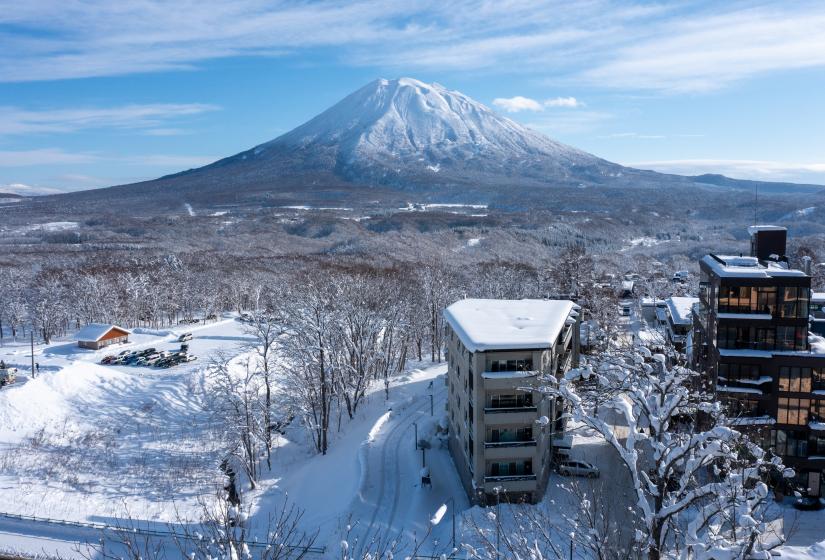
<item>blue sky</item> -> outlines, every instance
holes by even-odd
[[[552,137],[619,163],[679,173],[720,172],[734,177],[825,183],[825,4],[798,2],[680,2],[536,1],[302,2],[249,0],[135,1],[0,0],[0,190],[77,190],[141,180],[208,163],[279,136],[374,78],[408,76],[456,89]]]

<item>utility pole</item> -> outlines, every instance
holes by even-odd
[[[414,422],[413,424],[415,432],[414,439],[415,448],[417,451],[418,447],[418,443],[417,428],[417,423]]]
[[[35,366],[34,355],[33,334],[33,330],[34,329],[30,330],[31,353],[31,364],[32,378],[36,378]]]
[[[434,398],[433,394],[429,394],[430,401],[431,415],[432,416],[434,416]]]

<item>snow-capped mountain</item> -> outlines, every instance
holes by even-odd
[[[356,91],[311,120],[280,137],[204,167],[142,183],[74,194],[75,200],[101,198],[116,193],[117,200],[152,195],[180,205],[182,199],[257,203],[283,199],[322,198],[328,201],[405,199],[412,191],[424,198],[493,202],[506,206],[555,205],[572,197],[588,199],[575,205],[587,207],[597,197],[601,205],[618,196],[648,197],[627,192],[644,187],[667,190],[669,196],[674,196],[676,186],[718,190],[720,182],[627,168],[556,141],[500,115],[462,93],[407,77],[393,80],[377,79]],[[601,187],[609,190],[575,195],[570,188]],[[738,181],[726,179],[725,188],[737,188]]]
[[[217,182],[258,190],[265,186],[298,180],[310,183],[338,181],[364,186],[430,190],[449,186],[496,187],[515,184],[521,186],[560,186],[602,183],[622,174],[624,168],[558,142],[498,114],[482,104],[459,92],[410,78],[378,79],[368,84],[301,126],[273,140],[205,167],[162,179],[189,182],[197,180],[204,186]]]
[[[607,163],[583,151],[564,145],[497,114],[487,107],[459,92],[449,90],[439,84],[427,84],[411,78],[401,78],[394,80],[378,79],[355,92],[305,124],[270,142],[257,147],[253,153],[264,156],[271,150],[287,149],[328,148],[335,150],[337,167],[342,170],[352,166],[363,168],[386,167],[392,169],[403,166],[408,173],[438,173],[454,167],[466,168],[510,175],[542,163],[567,173],[573,168]]]

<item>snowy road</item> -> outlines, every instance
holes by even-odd
[[[447,392],[440,376],[431,383],[417,382],[399,388],[389,416],[381,421],[380,428],[366,447],[361,490],[352,504],[352,514],[363,521],[355,526],[350,537],[362,545],[377,541],[384,543],[399,541],[406,552],[427,533],[430,519],[440,505],[453,499],[461,510],[469,507],[457,474],[446,449],[434,434],[438,420],[443,416]],[[443,528],[439,527],[424,546],[422,551],[433,552],[445,551],[446,539],[440,539],[443,545],[437,544]],[[424,459],[431,473],[432,488],[421,488],[421,470]],[[424,453],[416,448],[416,428],[420,439],[428,440],[433,446]],[[446,368],[441,366],[427,371],[443,373]],[[433,415],[430,410],[430,398],[433,394]]]

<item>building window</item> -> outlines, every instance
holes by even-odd
[[[492,428],[490,431],[491,442],[494,443],[532,441],[532,427],[516,428]]]
[[[756,381],[760,379],[760,366],[757,364],[720,363],[718,369],[718,376],[720,380],[729,381]]]
[[[494,462],[489,464],[489,476],[509,476],[532,475],[532,461],[528,459],[523,461],[501,462]]]
[[[742,417],[756,417],[761,415],[760,413],[759,400],[750,398],[730,398],[726,399],[723,399],[723,405],[726,409],[729,416],[733,418]]]
[[[802,399],[781,397],[778,399],[779,403],[777,414],[777,422],[781,424],[804,425],[808,423],[808,419],[810,406],[810,399]]]
[[[780,307],[781,317],[788,318],[808,318],[809,294],[809,290],[804,287],[785,287],[782,292],[782,303]]]
[[[514,408],[529,407],[533,406],[532,393],[520,393],[515,395],[511,394],[507,394],[491,395],[489,398],[489,408]]]
[[[718,313],[749,313],[774,314],[776,309],[777,287],[720,286],[718,300]]]
[[[812,368],[812,390],[825,390],[825,368]]]
[[[779,390],[785,392],[798,392],[809,393],[812,389],[812,369],[805,367],[792,367],[784,366],[780,367]]]
[[[825,422],[825,400],[813,400],[811,406],[811,421],[820,422]],[[825,451],[825,446],[820,450]],[[825,437],[825,434],[822,435]]]
[[[494,372],[526,371],[533,371],[533,365],[532,358],[528,358],[526,359],[504,360],[492,360],[490,363],[490,367],[489,371]]]
[[[800,457],[808,457],[808,438],[806,432],[778,429],[780,430],[771,430],[770,437],[766,447],[772,447],[776,453],[783,456]]]
[[[717,334],[717,347],[723,349],[738,349],[790,351],[807,349],[807,327],[782,326],[774,328],[726,326],[719,326]]]

